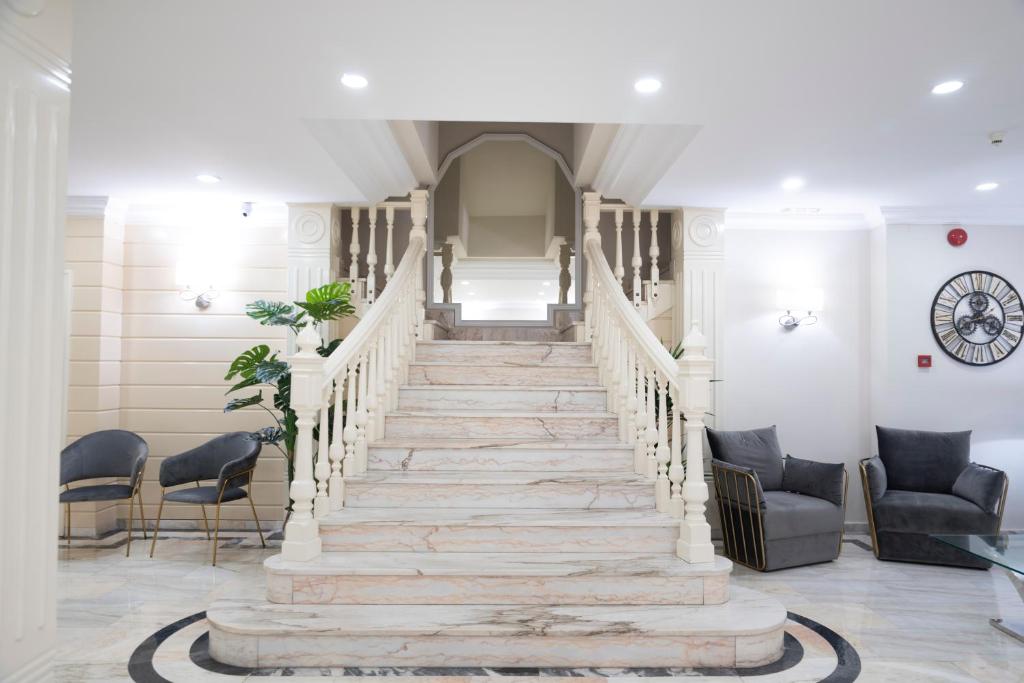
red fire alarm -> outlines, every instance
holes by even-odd
[[[955,227],[947,232],[947,241],[951,246],[958,247],[966,243],[968,236],[966,230],[961,227]]]
[[[932,367],[932,355],[917,355],[917,367],[922,368],[928,368]]]

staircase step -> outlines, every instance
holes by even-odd
[[[482,409],[528,412],[552,412],[605,411],[607,404],[607,391],[601,386],[507,387],[471,385],[438,385],[434,386],[409,386],[400,388],[398,409],[404,411]]]
[[[221,663],[247,667],[422,666],[453,667],[742,667],[763,665],[777,660],[782,654],[786,610],[776,599],[736,586],[729,601],[720,605],[566,606],[520,605],[291,605],[248,599],[219,599],[206,611],[210,629],[210,655]]]
[[[385,439],[402,438],[501,438],[566,440],[577,439],[618,441],[618,419],[614,414],[605,412],[577,412],[570,414],[543,412],[529,412],[515,413],[485,410],[439,411],[398,411],[388,414],[385,421]]]
[[[637,508],[654,507],[654,483],[633,473],[498,472],[370,472],[365,475],[346,478],[345,505],[349,507],[377,507],[502,508],[509,509],[532,508]]]
[[[320,520],[320,533],[324,550],[357,551],[486,552],[532,553],[553,552],[635,552],[651,554],[674,554],[679,531],[679,520],[653,510],[613,509],[580,509],[408,508],[359,508],[347,507]]]
[[[417,343],[415,360],[420,361],[499,365],[535,365],[572,364],[592,364],[591,345],[586,343],[564,342],[493,342],[471,341],[434,341]]]
[[[631,447],[604,442],[531,440],[503,442],[499,439],[486,439],[438,440],[411,438],[378,441],[368,449],[368,466],[370,470],[445,471],[542,471],[575,472],[585,469],[594,472],[627,472],[633,469],[633,452]]]
[[[434,362],[418,362],[411,363],[409,369],[408,384],[416,386],[429,385],[474,385],[497,386],[599,386],[596,366],[586,364],[530,365],[523,366]]]
[[[720,604],[728,600],[728,578],[732,563],[720,556],[707,565],[692,565],[670,555],[646,555],[634,553],[581,554],[577,553],[433,553],[411,552],[326,552],[313,562],[290,562],[277,555],[264,562],[268,575],[268,599],[274,603],[313,604],[663,604],[671,605]]]

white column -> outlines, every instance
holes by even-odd
[[[710,526],[706,518],[705,505],[709,497],[709,490],[704,474],[704,418],[710,404],[710,383],[714,362],[704,355],[706,341],[696,321],[683,341],[685,352],[678,362],[680,383],[679,400],[685,421],[686,451],[685,479],[682,488],[684,514],[677,543],[677,555],[688,562],[695,563],[712,562],[714,557]]]
[[[722,330],[724,295],[724,209],[697,208],[685,207],[679,212],[674,212],[672,234],[672,258],[675,293],[673,305],[673,344],[682,340],[695,323],[699,323],[707,344],[706,355],[714,361],[714,378],[724,378],[724,360],[723,356],[724,334]],[[724,411],[722,391],[727,389],[726,384],[713,384],[711,393],[712,424],[722,422]]]
[[[583,250],[585,254],[588,242],[595,240],[599,245],[601,240],[598,228],[600,217],[600,206],[601,194],[596,192],[583,192],[583,219],[585,230],[583,237],[584,246]],[[584,317],[585,341],[590,341],[593,331],[593,310],[594,284],[592,275],[588,271],[586,278],[583,298],[584,308]]]
[[[291,368],[291,405],[297,415],[298,432],[295,445],[294,462],[295,471],[290,490],[290,496],[293,502],[293,511],[285,528],[285,539],[282,545],[282,555],[286,560],[308,561],[320,556],[321,546],[318,523],[313,514],[313,501],[317,492],[313,469],[313,429],[322,400],[323,359],[315,351],[321,340],[310,324],[302,330],[297,339],[298,352],[288,358]]]
[[[70,69],[67,61],[71,46],[62,38],[71,34],[70,2],[9,2],[0,2],[0,160],[0,228],[0,387],[0,427],[4,436],[4,451],[0,458],[0,480],[5,483],[0,509],[0,680],[13,682],[49,680],[52,676],[53,649],[56,637],[55,608],[58,531],[58,455],[63,445],[67,305],[64,278],[64,225]],[[27,8],[42,10],[36,18]],[[10,8],[25,8],[21,15]]]
[[[308,290],[332,281],[331,255],[332,251],[332,234],[340,241],[340,210],[330,204],[288,204],[289,221],[288,250],[288,301],[302,300]],[[288,353],[294,353],[296,347],[294,337],[289,334]],[[326,330],[321,330],[323,337],[330,338]]]
[[[432,250],[426,243],[426,231],[428,192],[424,190],[414,190],[410,193],[411,207],[411,216],[412,224],[410,232],[410,243],[416,239],[421,240],[425,251],[425,258],[432,258]],[[418,270],[415,283],[416,289],[415,299],[416,325],[416,337],[422,340],[425,314],[425,285],[423,280],[425,271],[423,258],[418,262]]]

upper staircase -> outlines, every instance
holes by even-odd
[[[289,561],[278,555],[267,560],[268,600],[224,600],[209,608],[212,657],[226,663],[247,666],[567,666],[757,666],[780,657],[785,611],[777,601],[728,584],[731,562],[717,555],[711,563],[690,564],[675,556],[680,520],[655,510],[655,490],[647,476],[634,473],[634,448],[619,440],[618,417],[608,410],[608,391],[600,385],[590,344],[576,343],[419,341],[395,410],[384,418],[384,435],[367,449],[367,473],[345,478],[345,506],[319,520],[323,552],[312,561]]]

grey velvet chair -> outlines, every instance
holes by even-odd
[[[234,432],[219,436],[193,449],[166,459],[161,463],[160,478],[162,493],[149,557],[153,557],[164,502],[170,502],[200,505],[208,541],[210,537],[209,522],[205,505],[215,505],[216,509],[212,564],[216,565],[218,539],[222,503],[248,498],[262,546],[266,547],[252,496],[252,477],[261,449],[261,442],[250,432]],[[195,488],[180,488],[168,492],[166,488],[195,482]],[[216,480],[216,484],[203,486],[200,482]]]
[[[934,432],[876,427],[878,442],[878,456],[860,461],[860,468],[874,553],[878,559],[988,569],[990,564],[930,538],[929,534],[997,534],[1000,530],[1008,487],[1008,479],[1005,473],[993,468],[970,462],[970,432]]]
[[[59,494],[59,502],[65,504],[65,534],[69,546],[71,535],[71,503],[130,500],[126,554],[130,554],[133,529],[134,501],[138,498],[144,538],[146,537],[145,520],[140,489],[149,449],[145,440],[132,432],[120,430],[105,430],[85,435],[61,450],[60,465],[60,484],[66,488]],[[79,481],[102,478],[127,478],[127,484],[98,484],[73,487],[69,484]]]
[[[838,558],[842,541],[848,480],[845,465],[814,462],[782,455],[777,438],[775,426],[747,431],[723,431],[706,429],[712,456],[712,470],[726,557],[758,571],[768,571],[829,561]]]

